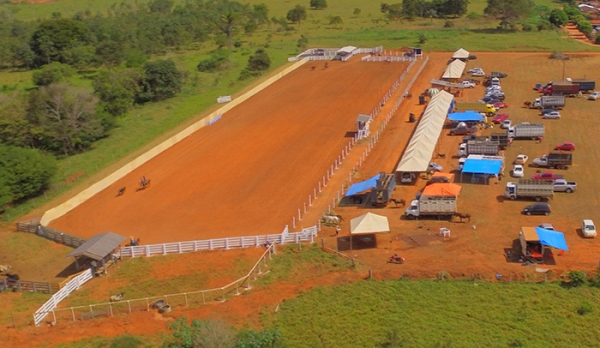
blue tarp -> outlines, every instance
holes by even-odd
[[[345,196],[350,196],[373,188],[376,187],[377,180],[380,178],[380,174],[377,174],[377,175],[373,177],[368,179],[368,180],[353,184],[350,187],[346,193]]]
[[[467,158],[462,172],[466,173],[485,174],[500,174],[501,169],[502,165],[502,160],[482,159],[477,159]]]
[[[452,121],[464,122],[465,121],[482,121],[485,117],[479,113],[472,111],[465,111],[467,112],[462,112],[452,113],[448,115],[448,119]]]
[[[568,251],[567,244],[563,233],[555,231],[544,229],[545,228],[536,227],[536,232],[541,244],[563,250]]]

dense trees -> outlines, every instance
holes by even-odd
[[[294,8],[288,11],[286,18],[290,21],[294,23],[299,23],[297,24],[301,25],[301,21],[306,19],[307,15],[305,7],[304,7],[300,5],[296,5]]]
[[[565,11],[559,9],[555,9],[550,12],[550,14],[548,20],[554,25],[558,27],[561,26],[568,24],[568,20],[569,20],[568,16]]]
[[[484,14],[497,19],[501,21],[500,24],[502,28],[506,29],[517,20],[527,18],[530,13],[530,4],[528,0],[487,0],[487,6],[484,10]]]
[[[172,60],[158,60],[145,63],[144,68],[144,77],[141,81],[140,86],[140,90],[137,96],[138,101],[142,102],[153,101],[158,101],[173,97],[177,93],[181,90],[182,84],[182,74],[177,68]]]
[[[326,0],[310,0],[310,7],[313,9],[319,10],[327,8],[327,4]]]
[[[462,16],[466,14],[469,2],[468,0],[434,0],[430,1],[420,0],[403,0],[402,3],[390,4],[382,3],[380,8],[382,12],[386,14],[388,19],[395,20],[402,18],[410,18],[421,17],[428,18],[432,17],[441,18],[452,17],[454,18]]]
[[[81,22],[70,19],[62,19],[53,19],[42,22],[39,27],[32,35],[30,46],[35,58],[33,59],[37,65],[49,64],[54,61],[65,63],[67,62],[66,55],[68,51],[78,46],[84,45],[90,41],[89,32],[88,28]]]

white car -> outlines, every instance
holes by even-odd
[[[553,231],[555,230],[552,224],[550,223],[541,223],[536,227],[539,227],[544,229]]]
[[[503,121],[500,127],[503,129],[508,129],[511,125],[511,120],[509,119],[507,119]]]
[[[600,93],[599,91],[596,91],[592,92],[588,98],[590,100],[596,100],[600,98]]]
[[[462,169],[463,169],[467,158],[465,157],[461,157],[463,158],[460,158],[458,162],[457,169],[458,171],[462,171]]]
[[[443,171],[443,167],[437,163],[431,162],[429,164],[429,169],[434,171],[441,172]]]
[[[462,85],[467,88],[473,88],[475,87],[475,83],[471,82],[467,80],[463,81],[462,80]]]
[[[482,73],[483,69],[482,68],[476,67],[474,68],[473,68],[469,70],[468,69],[468,73],[471,73],[481,71]]]
[[[556,111],[552,111],[547,113],[542,116],[543,119],[560,119],[561,117],[560,112]]]
[[[528,160],[528,156],[523,154],[519,154],[514,162],[516,164],[525,164]]]
[[[516,178],[520,178],[524,177],[524,169],[522,165],[516,164],[518,165],[514,165],[514,167],[511,173],[512,176]]]
[[[592,238],[596,237],[597,234],[595,226],[593,221],[589,219],[585,219],[582,223],[582,233],[584,237],[588,238]]]
[[[481,71],[477,71],[471,72],[472,77],[473,76],[485,76],[485,75],[484,71],[480,70]]]

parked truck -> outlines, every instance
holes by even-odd
[[[574,96],[578,94],[580,90],[580,85],[569,81],[560,81],[558,82],[554,82],[546,87],[543,91],[544,95],[549,96]]]
[[[518,183],[512,182],[508,182],[506,185],[504,196],[509,199],[514,200],[518,198],[524,198],[533,199],[538,202],[543,199],[547,199],[553,197],[554,191],[554,182],[551,180],[543,180],[521,179]]]
[[[457,212],[456,201],[456,196],[421,196],[419,199],[413,200],[410,205],[406,209],[405,216],[409,219],[417,219],[421,217],[435,217],[439,218],[446,217],[450,217]]]
[[[498,155],[499,149],[499,142],[490,140],[488,137],[486,140],[470,140],[467,142],[459,145],[458,153],[458,157],[464,157],[475,154],[476,155],[488,155],[493,156]]]
[[[566,100],[564,96],[544,96],[535,99],[533,103],[530,104],[530,108],[545,109],[563,109],[566,104]]]
[[[551,154],[544,155],[539,158],[535,158],[532,162],[532,165],[535,167],[554,168],[559,169],[568,169],[568,166],[572,164],[572,154],[568,153],[549,153]]]
[[[506,149],[512,142],[512,138],[509,137],[507,132],[503,132],[505,133],[492,133],[490,137],[491,141],[497,141],[499,144],[500,149]]]
[[[589,93],[595,90],[595,81],[593,80],[576,79],[571,81],[574,83],[579,85],[579,90],[583,93]]]
[[[389,202],[392,197],[393,192],[396,186],[396,176],[393,174],[386,174],[385,172],[381,172],[379,178],[376,183],[376,187],[373,188],[371,192],[371,201],[373,206],[386,206]]]
[[[492,105],[483,103],[475,102],[456,102],[455,105],[455,110],[463,112],[466,111],[473,111],[477,112],[482,113],[488,116],[495,115],[496,113],[496,108]]]
[[[574,192],[577,188],[577,186],[576,182],[571,182],[567,181],[564,179],[555,179],[554,182],[554,192],[563,192],[570,193]]]
[[[538,139],[544,136],[545,132],[545,128],[544,124],[532,124],[525,122],[509,127],[507,133],[508,137],[513,139],[522,138]]]

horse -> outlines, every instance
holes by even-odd
[[[343,220],[343,218],[341,216],[337,215],[327,215],[323,214],[322,216],[322,220],[325,224],[336,225],[340,225]]]
[[[404,199],[396,199],[392,198],[391,197],[390,202],[393,202],[395,205],[395,207],[398,207],[399,203],[402,207],[404,207],[406,203]]]
[[[151,181],[145,177],[142,177],[140,181],[140,188],[139,186],[138,190],[142,190],[150,186]]]
[[[125,192],[126,191],[126,187],[122,187],[118,190],[117,197],[119,196],[122,196]]]
[[[117,302],[122,300],[124,295],[124,292],[123,292],[118,295],[111,295],[110,298],[110,302]]]
[[[463,219],[467,219],[469,223],[470,222],[471,216],[469,213],[458,213],[458,212],[453,215],[460,218],[460,222],[463,222]]]

